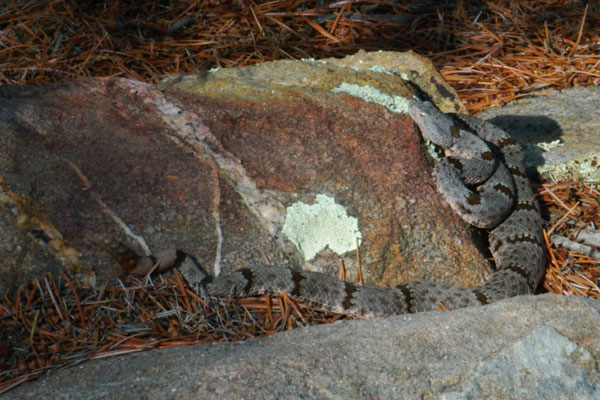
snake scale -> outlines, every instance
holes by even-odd
[[[488,231],[490,247],[497,269],[485,284],[479,287],[459,288],[432,281],[412,281],[392,287],[365,286],[349,283],[327,274],[291,269],[287,267],[258,264],[240,269],[226,276],[214,277],[204,271],[194,257],[180,250],[170,250],[137,260],[139,265],[158,262],[165,266],[175,266],[195,289],[211,296],[226,297],[239,297],[282,293],[323,310],[368,317],[420,312],[436,309],[440,304],[449,309],[486,304],[503,298],[532,293],[542,279],[546,264],[546,252],[542,236],[542,222],[538,206],[533,199],[533,193],[525,171],[521,148],[507,133],[491,124],[471,116],[455,114],[444,114],[429,102],[413,101],[409,107],[409,113],[420,129],[423,135],[445,152],[445,157],[441,158],[434,169],[434,176],[438,190],[458,215],[468,223]]]

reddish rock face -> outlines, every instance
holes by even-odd
[[[342,258],[352,276],[357,261],[354,252],[339,255],[326,248],[310,260],[303,259],[302,252],[282,232],[288,207],[298,202],[313,204],[318,194],[328,195],[357,221],[362,237],[360,249],[364,271],[375,284],[393,284],[408,279],[427,278],[462,285],[481,283],[487,266],[471,243],[471,234],[437,194],[430,176],[431,168],[416,128],[408,116],[347,94],[331,92],[321,80],[318,85],[300,86],[266,80],[258,68],[246,70],[245,80],[200,76],[182,85],[168,85],[160,90],[144,84],[122,79],[84,80],[44,87],[0,87],[0,184],[0,256],[5,260],[0,271],[0,294],[43,271],[94,272],[101,280],[113,275],[117,264],[98,245],[95,236],[124,241],[140,252],[175,247],[194,253],[209,270],[225,272],[259,261],[334,272]]]

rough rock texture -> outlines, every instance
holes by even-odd
[[[580,179],[594,181],[600,180],[600,114],[598,107],[600,100],[600,87],[590,87],[588,88],[573,88],[560,91],[548,90],[540,91],[537,95],[513,101],[501,109],[494,109],[483,112],[477,116],[488,120],[508,132],[519,141],[530,144],[526,147],[526,162],[530,167],[535,167],[540,174],[546,178],[560,181]]]
[[[109,398],[132,399],[190,399],[417,399],[596,399],[600,397],[600,372],[598,362],[600,351],[600,301],[551,295],[533,297],[518,297],[486,306],[448,312],[434,312],[383,319],[351,321],[301,329],[262,339],[243,342],[203,345],[140,353],[131,356],[91,361],[80,366],[54,373],[6,394],[5,399],[86,399]]]
[[[5,261],[0,269],[0,294],[44,271],[82,272],[84,278],[93,282],[92,268],[100,279],[113,276],[114,260],[95,243],[96,235],[127,242],[142,253],[175,246],[198,255],[202,263],[215,273],[227,272],[257,261],[301,266],[315,270],[335,271],[342,257],[352,277],[356,258],[352,251],[341,257],[326,248],[313,260],[304,260],[301,252],[282,232],[287,207],[300,201],[312,205],[320,193],[336,200],[347,214],[358,220],[363,265],[371,283],[394,284],[403,280],[425,278],[460,285],[480,284],[488,272],[487,263],[473,243],[472,234],[435,191],[430,175],[430,164],[414,125],[403,109],[413,94],[410,86],[397,74],[409,74],[400,69],[383,72],[372,67],[379,56],[392,65],[393,53],[364,54],[366,68],[362,69],[360,55],[347,63],[283,61],[170,79],[157,87],[122,79],[83,80],[42,87],[0,86],[0,163],[0,210],[5,223],[0,231],[0,257]],[[397,65],[410,59],[420,72],[431,71],[431,65],[415,56],[401,55]],[[449,93],[438,75],[431,89]]]

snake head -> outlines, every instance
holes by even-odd
[[[442,112],[438,109],[430,102],[413,101],[409,104],[408,111],[410,116],[419,127],[423,135],[435,144],[444,149],[452,147],[455,142],[461,136],[460,129],[455,123],[452,117]]]

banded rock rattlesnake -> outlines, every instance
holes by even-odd
[[[437,164],[433,172],[438,190],[458,215],[471,225],[488,230],[490,247],[497,269],[486,283],[479,287],[459,288],[432,281],[412,281],[392,287],[363,286],[345,282],[335,277],[322,273],[297,270],[286,267],[259,264],[242,268],[226,276],[214,277],[205,272],[193,256],[179,250],[168,250],[149,257],[142,257],[137,260],[138,266],[159,263],[164,268],[173,266],[178,269],[195,289],[217,297],[243,297],[266,294],[284,293],[293,298],[327,311],[371,317],[427,311],[435,309],[440,303],[450,309],[485,304],[505,298],[533,292],[543,277],[546,264],[546,254],[542,233],[542,222],[538,206],[533,199],[533,193],[524,168],[521,148],[507,133],[491,124],[471,116],[444,114],[429,102],[413,101],[408,112],[426,137],[444,150],[445,156]]]

